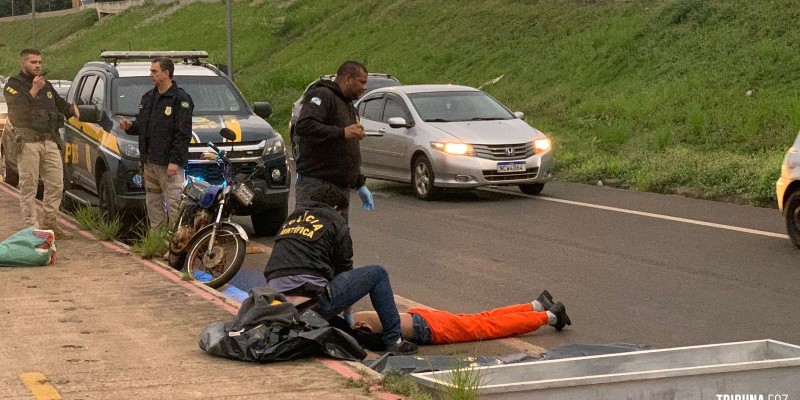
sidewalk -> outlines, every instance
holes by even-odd
[[[55,265],[35,268],[0,268],[0,338],[0,399],[188,399],[192,398],[279,399],[399,399],[396,395],[346,387],[348,377],[357,380],[363,377],[346,363],[321,358],[271,364],[252,364],[208,356],[198,346],[200,333],[209,322],[231,320],[239,304],[202,285],[181,281],[176,272],[160,263],[147,262],[129,253],[123,245],[99,241],[82,231],[71,241],[57,241],[58,252]],[[0,182],[0,241],[23,228],[19,215],[19,204],[14,189]]]

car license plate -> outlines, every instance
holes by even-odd
[[[527,171],[526,170],[526,165],[525,161],[517,161],[515,162],[499,162],[497,165],[497,172],[500,173],[523,172]]]

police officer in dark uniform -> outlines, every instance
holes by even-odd
[[[301,111],[295,129],[299,150],[296,162],[296,170],[298,177],[296,184],[296,207],[301,207],[309,201],[310,194],[319,186],[326,183],[335,185],[344,191],[348,201],[340,211],[347,221],[349,214],[349,194],[351,189],[357,189],[364,210],[374,210],[374,201],[372,195],[365,185],[366,178],[360,171],[361,164],[360,141],[366,137],[363,126],[359,122],[359,116],[353,104],[366,90],[368,74],[364,65],[355,61],[347,61],[338,68],[335,81],[321,80],[310,88],[304,98]]]
[[[73,235],[61,229],[58,219],[58,212],[62,198],[63,184],[63,166],[60,149],[61,145],[58,129],[64,126],[64,117],[80,116],[77,107],[68,103],[60,97],[53,87],[42,74],[42,56],[40,51],[35,49],[24,49],[20,54],[21,73],[8,79],[3,91],[9,110],[9,121],[13,125],[15,138],[17,144],[17,164],[19,175],[20,201],[23,221],[26,225],[53,230],[57,239],[69,239]],[[35,205],[35,196],[40,178],[44,185],[43,201],[44,209],[42,224],[38,223]]]
[[[184,181],[184,170],[188,162],[188,147],[191,140],[193,104],[191,97],[173,81],[174,65],[172,60],[163,57],[152,60],[150,71],[151,80],[155,87],[143,95],[135,123],[123,117],[118,117],[121,128],[129,134],[139,136],[140,161],[143,165],[143,172],[146,195],[147,212],[151,227],[155,228],[163,223],[175,220]],[[167,203],[168,213],[164,212],[163,203]]]
[[[364,296],[368,295],[383,327],[382,338],[387,351],[397,354],[414,354],[417,350],[416,345],[401,338],[400,318],[387,272],[381,265],[370,265],[353,269],[353,257],[352,241],[347,223],[339,212],[348,202],[342,190],[331,184],[322,183],[311,193],[305,207],[296,209],[287,219],[276,237],[272,252],[264,273],[268,286],[286,296],[288,301],[296,305],[314,303],[313,309],[327,319],[347,310]]]

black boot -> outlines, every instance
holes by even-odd
[[[553,325],[557,331],[561,331],[566,325],[571,325],[571,321],[569,317],[566,313],[565,307],[562,302],[558,302],[551,307],[549,311],[555,315],[557,319],[555,324]]]

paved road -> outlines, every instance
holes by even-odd
[[[514,189],[492,189],[452,195],[431,203],[414,199],[410,186],[370,180],[369,184],[376,198],[377,212],[367,213],[355,208],[351,213],[356,265],[379,263],[388,267],[397,295],[436,308],[460,312],[472,312],[530,300],[545,287],[566,304],[574,325],[558,335],[548,328],[518,339],[547,349],[570,343],[635,343],[666,347],[769,338],[800,344],[800,301],[796,289],[800,280],[800,254],[785,237],[781,216],[777,210],[574,184],[551,182],[540,197],[524,195]],[[425,348],[428,353],[509,354],[526,347],[509,341]],[[267,258],[263,255],[251,255],[233,283],[244,290],[265,283],[261,272]],[[269,245],[269,238],[258,240]]]

